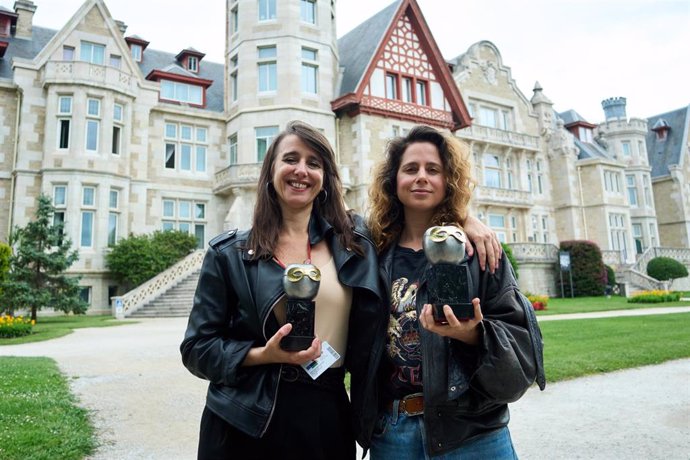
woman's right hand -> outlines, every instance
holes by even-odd
[[[289,334],[292,328],[292,324],[286,323],[268,340],[265,346],[252,348],[247,355],[243,363],[244,366],[250,366],[277,363],[285,363],[295,365],[300,365],[317,359],[321,354],[321,342],[317,337],[312,341],[311,345],[308,349],[299,351],[285,351],[280,347],[280,343],[283,338]]]

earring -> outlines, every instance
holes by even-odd
[[[319,199],[319,203],[324,204],[325,204],[328,198],[328,193],[326,189],[322,189],[320,193],[319,191],[318,197]]]

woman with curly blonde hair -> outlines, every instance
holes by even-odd
[[[469,243],[463,261],[469,282],[456,282],[472,299],[473,317],[459,320],[448,305],[442,306],[446,321],[436,322],[433,316],[427,286],[430,268],[423,249],[423,235],[429,227],[447,224],[466,224],[472,183],[468,148],[452,136],[427,126],[416,126],[407,135],[390,141],[384,160],[375,169],[374,182],[370,190],[370,209],[368,224],[379,255],[380,271],[388,298],[389,318],[385,353],[379,368],[379,417],[371,441],[371,459],[423,459],[432,456],[445,459],[474,458],[517,459],[507,426],[509,418],[507,403],[517,400],[537,378],[539,367],[526,312],[511,268],[505,256],[501,258],[495,270],[480,270],[478,250]]]

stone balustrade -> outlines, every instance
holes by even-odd
[[[511,243],[510,246],[513,252],[513,255],[518,263],[526,262],[557,263],[559,250],[558,247],[552,244],[536,243]]]
[[[62,84],[77,84],[82,83],[92,86],[104,87],[116,91],[132,96],[136,96],[138,81],[133,76],[124,72],[117,68],[108,66],[92,64],[88,62],[78,61],[48,61],[44,69],[42,75],[42,85],[59,83]]]
[[[138,287],[130,291],[123,296],[113,297],[113,313],[115,317],[129,316],[138,309],[162,294],[195,271],[200,269],[206,250],[198,249],[187,256],[166,270],[162,272]],[[118,312],[118,305],[123,311]]]
[[[482,186],[478,186],[475,190],[473,199],[480,204],[492,204],[509,205],[510,207],[525,208],[529,208],[533,206],[534,202],[532,196],[529,192],[520,190]]]
[[[458,132],[458,137],[468,140],[482,141],[495,144],[501,144],[512,147],[537,151],[540,150],[540,137],[534,136],[512,131],[508,131],[490,127],[474,124]]]

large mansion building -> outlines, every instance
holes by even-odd
[[[336,0],[227,0],[225,63],[205,61],[202,42],[186,49],[161,51],[140,36],[126,34],[126,24],[113,18],[103,0],[87,0],[59,31],[33,25],[33,15],[41,1],[16,0],[12,9],[0,5],[0,240],[7,242],[10,230],[32,220],[40,193],[52,196],[56,221],[62,222],[80,257],[70,271],[81,276],[82,294],[94,311],[107,310],[111,296],[122,294],[105,267],[105,254],[121,237],[176,228],[196,236],[200,249],[224,229],[250,226],[259,169],[269,144],[289,120],[301,119],[322,130],[336,150],[349,208],[365,213],[371,168],[382,157],[388,140],[423,122],[452,132],[471,147],[476,183],[471,212],[495,230],[525,264],[519,280],[524,290],[555,294],[553,266],[560,240],[594,240],[603,251],[606,262],[620,270],[634,266],[639,256],[654,247],[690,248],[690,105],[646,118],[627,118],[625,97],[603,100],[602,122],[585,121],[574,109],[559,114],[538,82],[529,96],[519,90],[497,47],[488,41],[478,41],[459,57],[443,57],[416,1],[397,0],[338,40]],[[344,0],[337,8],[349,8]]]

